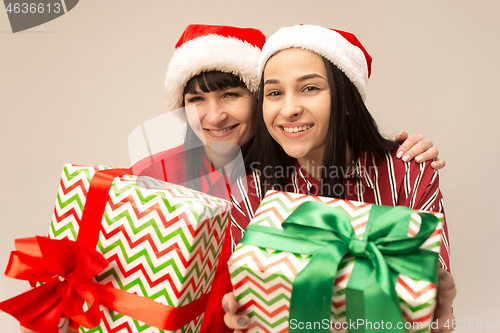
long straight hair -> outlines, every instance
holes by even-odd
[[[199,178],[207,175],[213,170],[205,170],[204,157],[204,146],[202,142],[195,133],[192,128],[188,125],[186,130],[185,141],[185,161],[187,186],[200,191],[200,182]],[[188,93],[192,94],[196,92],[197,85],[201,91],[205,93],[218,91],[230,88],[235,88],[239,87],[246,88],[244,83],[238,76],[228,73],[217,71],[211,71],[207,72],[203,72],[191,78],[186,85],[183,92],[183,97]],[[243,157],[250,146],[252,139],[241,148]],[[232,173],[240,172],[244,172],[244,170],[236,170]]]
[[[328,170],[346,170],[346,149],[348,143],[357,157],[361,151],[373,152],[379,154],[393,150],[399,145],[395,142],[385,138],[381,135],[375,121],[366,107],[357,89],[344,73],[328,60],[322,57],[327,71],[327,78],[330,90],[331,102],[331,111],[329,121],[329,128],[326,140],[321,181],[321,196],[345,198],[345,183],[344,172],[328,172]],[[286,154],[282,147],[274,140],[267,130],[263,117],[263,91],[264,81],[262,75],[257,96],[257,105],[255,114],[256,132],[253,144],[246,157],[246,165],[252,169],[260,172],[263,192],[273,188],[280,189],[286,188],[289,178],[284,171],[294,164],[294,159]]]

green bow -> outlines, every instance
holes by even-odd
[[[349,219],[341,210],[320,202],[304,202],[282,224],[283,230],[256,225],[249,225],[241,243],[288,252],[313,255],[310,262],[296,277],[293,284],[289,318],[289,322],[294,319],[298,322],[323,322],[326,318],[329,322],[334,281],[339,264],[343,257],[350,254],[356,258],[355,265],[351,274],[346,291],[346,315],[348,324],[364,318],[364,323],[391,323],[392,330],[396,332],[405,332],[404,326],[400,331],[396,329],[398,323],[404,323],[395,288],[396,281],[400,273],[415,279],[428,281],[437,285],[439,255],[435,252],[419,248],[432,234],[440,220],[432,214],[420,212],[422,223],[418,234],[414,237],[409,237],[408,232],[410,217],[415,211],[401,206],[395,207],[372,205],[363,240],[356,239],[355,234]],[[371,329],[363,325],[354,330],[351,325],[348,332],[380,332],[380,327]],[[324,332],[329,330],[325,327],[313,329],[291,329],[290,332]]]

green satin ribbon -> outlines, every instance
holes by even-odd
[[[241,243],[288,252],[313,255],[309,263],[296,277],[293,284],[289,318],[303,323],[312,322],[322,323],[326,318],[329,322],[334,281],[339,264],[343,257],[349,254],[357,258],[346,289],[346,311],[347,323],[355,322],[359,319],[374,324],[384,322],[384,329],[389,321],[394,332],[405,332],[404,326],[400,331],[396,329],[398,323],[404,323],[395,288],[396,281],[400,273],[415,279],[429,281],[437,286],[439,255],[435,252],[419,248],[432,234],[440,220],[432,214],[420,212],[422,223],[418,234],[414,237],[409,237],[408,232],[410,217],[416,211],[400,206],[396,207],[372,205],[362,241],[357,239],[349,219],[341,210],[320,202],[304,202],[282,224],[283,230],[256,225],[249,225]],[[380,332],[381,328],[376,329],[366,325],[357,326],[349,324],[348,332]],[[328,332],[326,328],[306,329],[290,328],[290,332]]]

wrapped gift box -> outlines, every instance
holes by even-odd
[[[96,249],[109,261],[109,266],[94,278],[96,282],[149,298],[159,303],[176,307],[183,306],[195,300],[210,290],[218,258],[230,218],[231,203],[181,186],[150,178],[125,175],[114,178],[109,194],[102,220]],[[79,234],[81,220],[91,180],[97,171],[111,168],[68,164],[64,166],[49,234],[50,238],[76,240]],[[168,332],[147,325],[132,318],[101,307],[102,318],[99,326],[90,330],[80,326],[80,332]],[[174,332],[199,332],[203,315],[196,317],[186,326]]]
[[[292,293],[292,286],[297,275],[308,265],[312,256],[298,253],[285,252],[273,249],[273,242],[268,242],[269,246],[261,247],[245,244],[244,238],[234,252],[228,264],[236,298],[240,306],[239,311],[250,316],[250,325],[247,332],[288,332],[290,301]],[[375,205],[359,202],[274,191],[268,191],[250,224],[275,229],[282,229],[282,222],[304,202],[312,201],[321,202],[340,209],[348,218],[354,231],[356,239],[362,239],[365,232],[370,212]],[[408,332],[427,332],[435,308],[436,294],[436,287],[432,282],[416,280],[399,273],[395,287],[403,318]],[[331,304],[330,318],[327,318],[329,330],[335,332],[347,332],[343,323],[348,323],[346,316],[346,288],[357,259],[347,254],[340,262],[335,278]],[[439,220],[435,229],[430,230],[431,235],[419,248],[439,253],[441,240],[442,214],[434,214]],[[410,216],[406,236],[414,236],[420,231],[421,217],[417,212],[409,212]],[[299,324],[294,322],[294,329]]]

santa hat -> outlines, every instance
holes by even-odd
[[[176,45],[175,50],[168,67],[165,82],[165,87],[167,94],[167,106],[171,111],[182,107],[184,89],[188,81],[193,77],[203,72],[218,71],[234,74],[240,78],[251,92],[255,92],[258,87],[258,78],[257,67],[260,54],[265,41],[265,35],[257,29],[209,25],[194,24],[188,26],[183,33]]]
[[[263,47],[258,67],[258,74],[262,74],[266,63],[271,56],[282,50],[295,47],[309,50],[320,55],[327,59],[340,69],[351,81],[355,86],[365,102],[367,90],[367,82],[371,72],[371,63],[372,59],[363,46],[353,34],[343,31],[325,28],[313,25],[296,25],[289,27],[284,27],[279,30],[269,38]]]

